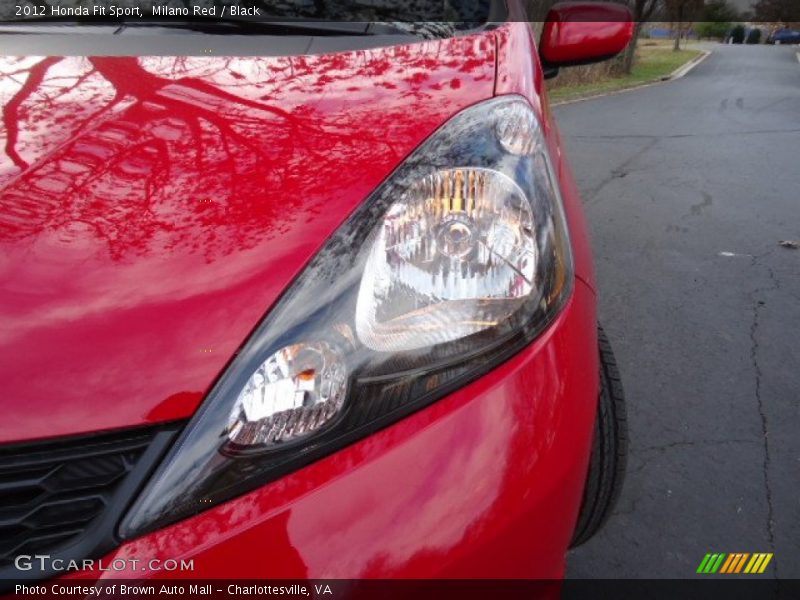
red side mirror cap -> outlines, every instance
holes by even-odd
[[[608,59],[622,51],[632,39],[634,29],[633,16],[627,6],[606,2],[564,2],[555,5],[548,13],[541,40],[539,51],[544,63],[554,67],[592,63]]]

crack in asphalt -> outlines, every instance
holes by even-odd
[[[584,205],[590,205],[604,188],[615,179],[623,178],[630,173],[629,166],[637,159],[649,151],[659,142],[659,138],[655,136],[647,136],[652,139],[643,147],[613,169],[611,171],[608,177],[604,178],[600,183],[586,193],[584,199]]]
[[[791,134],[800,133],[800,128],[794,129],[787,129],[772,129],[741,131],[713,132],[697,133],[671,134],[624,134],[602,135],[574,135],[568,136],[568,139],[642,139],[678,139],[699,137],[703,138],[714,137],[741,136],[752,135],[779,134]]]
[[[800,251],[779,247],[778,240],[790,238],[795,229],[792,146],[800,134],[800,113],[797,108],[799,67],[792,54],[791,66],[768,49],[724,47],[678,85],[652,87],[647,93],[622,95],[555,109],[583,193],[593,192],[586,214],[595,242],[598,286],[613,292],[600,295],[600,315],[617,324],[621,365],[628,365],[631,432],[628,477],[613,521],[594,544],[576,550],[566,573],[584,577],[690,577],[696,568],[695,558],[714,546],[752,544],[750,551],[774,553],[765,577],[765,597],[780,597],[771,591],[800,568],[798,560],[797,495],[790,476],[797,472],[798,454],[792,419],[797,407],[791,394],[798,387],[792,361],[798,348],[791,326],[800,297],[794,276]],[[646,147],[651,148],[639,162],[628,157]],[[684,365],[683,381],[676,381],[675,370]],[[714,515],[708,513],[709,501],[720,504]],[[663,343],[652,342],[654,332],[663,333]],[[724,97],[727,116],[716,112]],[[621,567],[613,567],[616,556],[624,559]],[[667,363],[674,369],[652,368]],[[701,191],[714,197],[710,204]]]
[[[713,196],[704,190],[699,190],[703,199],[701,202],[691,205],[689,212],[681,216],[681,219],[700,216],[703,212],[705,208],[711,207],[713,203]]]
[[[634,452],[640,463],[635,467],[629,467],[629,472],[637,474],[641,473],[654,459],[641,457],[640,454],[651,452],[656,452],[663,453],[676,448],[685,447],[689,448],[697,446],[704,446],[711,447],[732,444],[759,444],[761,440],[751,439],[724,439],[720,440],[682,440],[663,444],[648,446],[632,449],[632,457]]]
[[[758,357],[759,346],[758,337],[760,310],[765,304],[764,300],[759,299],[760,294],[780,290],[780,283],[771,267],[767,265],[762,265],[758,262],[773,252],[768,252],[751,258],[751,267],[761,267],[766,268],[772,285],[754,289],[752,294],[753,302],[752,310],[753,318],[750,329],[751,350],[750,355],[755,377],[755,394],[758,413],[760,418],[764,451],[762,468],[767,506],[767,514],[766,531],[770,549],[774,554],[775,546],[774,516],[773,497],[769,476],[770,462],[769,429],[763,399],[761,394],[762,372]],[[773,577],[778,580],[778,559],[773,557]]]
[[[724,439],[722,440],[685,440],[673,442],[665,444],[644,447],[637,449],[641,452],[656,451],[665,451],[669,449],[680,447],[693,447],[698,445],[713,446],[728,444],[743,443],[758,443],[751,439]]]

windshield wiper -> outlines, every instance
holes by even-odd
[[[274,21],[228,17],[220,18],[212,17],[196,20],[178,21],[166,20],[158,22],[158,26],[189,29],[206,33],[227,32],[234,30],[239,34],[272,35],[354,36],[373,35],[368,29],[368,23],[345,22]],[[142,22],[126,21],[124,27],[135,27],[151,25],[153,21]]]

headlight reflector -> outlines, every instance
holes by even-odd
[[[442,169],[423,178],[410,188],[403,197],[391,206],[378,229],[366,265],[359,292],[355,319],[358,338],[366,346],[377,351],[405,351],[452,341],[491,327],[511,315],[535,287],[536,245],[530,204],[517,184],[504,174],[493,169]]]
[[[344,402],[347,385],[347,370],[339,349],[326,342],[295,344],[282,348],[262,363],[250,377],[235,402],[228,424],[228,438],[233,444],[245,446],[260,445],[269,446],[302,438],[321,428],[339,412]]]

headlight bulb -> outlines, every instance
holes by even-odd
[[[473,250],[475,245],[474,223],[467,215],[454,215],[440,226],[437,237],[438,247],[443,255],[456,259],[461,259],[465,257]]]

